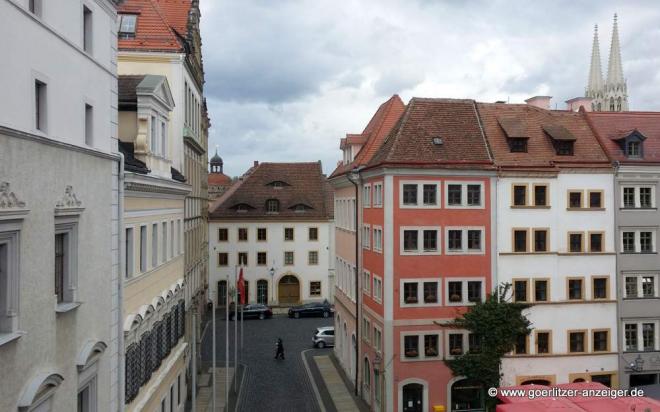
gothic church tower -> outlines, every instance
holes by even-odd
[[[603,81],[598,33],[598,26],[595,27],[588,84],[585,93],[586,97],[593,99],[592,104],[592,110],[597,111],[628,111],[628,106],[627,83],[623,76],[617,17],[615,13],[614,18],[607,76],[606,81]]]

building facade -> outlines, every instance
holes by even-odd
[[[121,75],[159,75],[167,78],[174,105],[169,117],[168,127],[164,132],[167,136],[167,154],[172,167],[182,174],[190,190],[186,196],[184,208],[183,235],[184,250],[183,263],[183,289],[185,297],[185,338],[187,342],[199,341],[201,326],[200,318],[206,308],[208,283],[207,226],[207,146],[209,121],[203,95],[204,74],[202,65],[199,0],[169,1],[127,0],[122,2],[119,12],[119,37],[118,70]],[[187,357],[188,379],[192,371],[192,357]],[[193,331],[197,331],[197,337],[192,336]],[[197,325],[192,327],[193,319]]]
[[[623,74],[623,70],[619,37],[617,16],[615,13],[613,25],[607,75],[604,81],[601,66],[601,60],[598,33],[598,25],[595,26],[588,84],[585,91],[585,97],[592,99],[591,106],[593,111],[606,111],[613,112],[628,111],[629,103],[628,104],[627,82]]]
[[[657,237],[660,220],[656,200],[660,175],[659,155],[660,151],[660,113],[629,112],[625,113],[588,113],[587,118],[615,166],[614,192],[612,206],[615,212],[615,228],[614,232],[617,255],[617,276],[618,322],[619,374],[621,387],[627,388],[660,383],[660,294],[659,290],[660,262],[657,253]]]
[[[498,169],[497,198],[497,282],[512,284],[511,301],[528,303],[533,306],[524,313],[531,322],[532,333],[518,340],[514,352],[502,361],[502,384],[506,386],[534,383],[550,385],[580,381],[598,381],[612,387],[618,387],[616,303],[615,246],[612,169],[608,158],[588,126],[583,113],[544,110],[530,105],[492,104],[478,104],[478,110]]]
[[[255,162],[255,166],[234,186],[212,204],[209,216],[209,255],[214,259],[210,277],[211,287],[215,290],[216,304],[222,306],[226,304],[227,291],[232,290],[239,266],[243,268],[248,302],[272,305],[290,305],[316,301],[331,300],[334,287],[334,233],[331,194],[319,163],[261,163]]]
[[[161,75],[119,75],[119,147],[124,157],[123,223],[124,255],[123,323],[125,358],[125,411],[156,410],[164,404],[172,411],[183,411],[186,397],[185,356],[188,345],[183,338],[185,327],[185,299],[183,287],[184,251],[184,199],[191,189],[183,177],[172,165],[168,133],[169,119],[174,103],[166,77]]]
[[[121,394],[118,362],[120,313],[119,308],[119,199],[120,157],[117,153],[116,60],[116,6],[112,1],[100,0],[79,2],[17,1],[2,0],[0,4],[0,34],[4,37],[3,52],[12,58],[0,65],[0,86],[5,97],[0,103],[0,309],[0,398],[0,411],[115,411],[119,409]]]

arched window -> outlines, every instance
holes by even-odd
[[[621,97],[618,97],[617,100],[617,106],[616,110],[618,111],[622,111],[622,101]]]
[[[463,379],[453,383],[451,389],[451,411],[485,411],[485,403],[484,388],[482,384],[474,380],[467,379]]]
[[[257,281],[257,301],[258,303],[266,305],[268,302],[268,281],[263,279]]]
[[[365,397],[368,401],[370,397],[369,395],[370,391],[369,389],[371,384],[371,371],[369,359],[365,357],[364,359],[363,376],[363,381],[364,391],[366,392]]]
[[[610,98],[610,111],[615,111],[615,107],[614,98]]]
[[[266,211],[269,213],[275,213],[279,212],[279,201],[276,199],[268,199],[266,202]]]

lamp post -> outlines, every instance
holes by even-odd
[[[274,304],[275,298],[275,294],[274,289],[275,291],[274,278],[275,270],[274,266],[274,262],[273,261],[273,265],[269,270],[269,272],[271,279],[272,299],[271,304]]]
[[[359,286],[359,253],[360,249],[359,226],[359,186],[361,183],[360,168],[356,168],[351,170],[347,175],[348,180],[355,186],[355,213],[354,217],[355,233],[355,302],[356,306],[355,337],[356,338],[355,345],[355,396],[359,396],[358,381],[359,383],[359,363],[360,365],[359,351],[360,341],[359,336],[359,330],[361,321],[360,316],[360,300],[361,292]]]

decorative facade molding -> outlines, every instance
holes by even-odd
[[[56,203],[55,210],[55,216],[79,215],[84,211],[84,207],[82,207],[82,203],[77,197],[71,185],[67,185],[65,189],[65,193],[63,197]]]
[[[30,211],[26,207],[26,203],[18,198],[15,193],[10,190],[10,183],[3,180],[0,184],[0,220],[5,219],[20,219]]]

